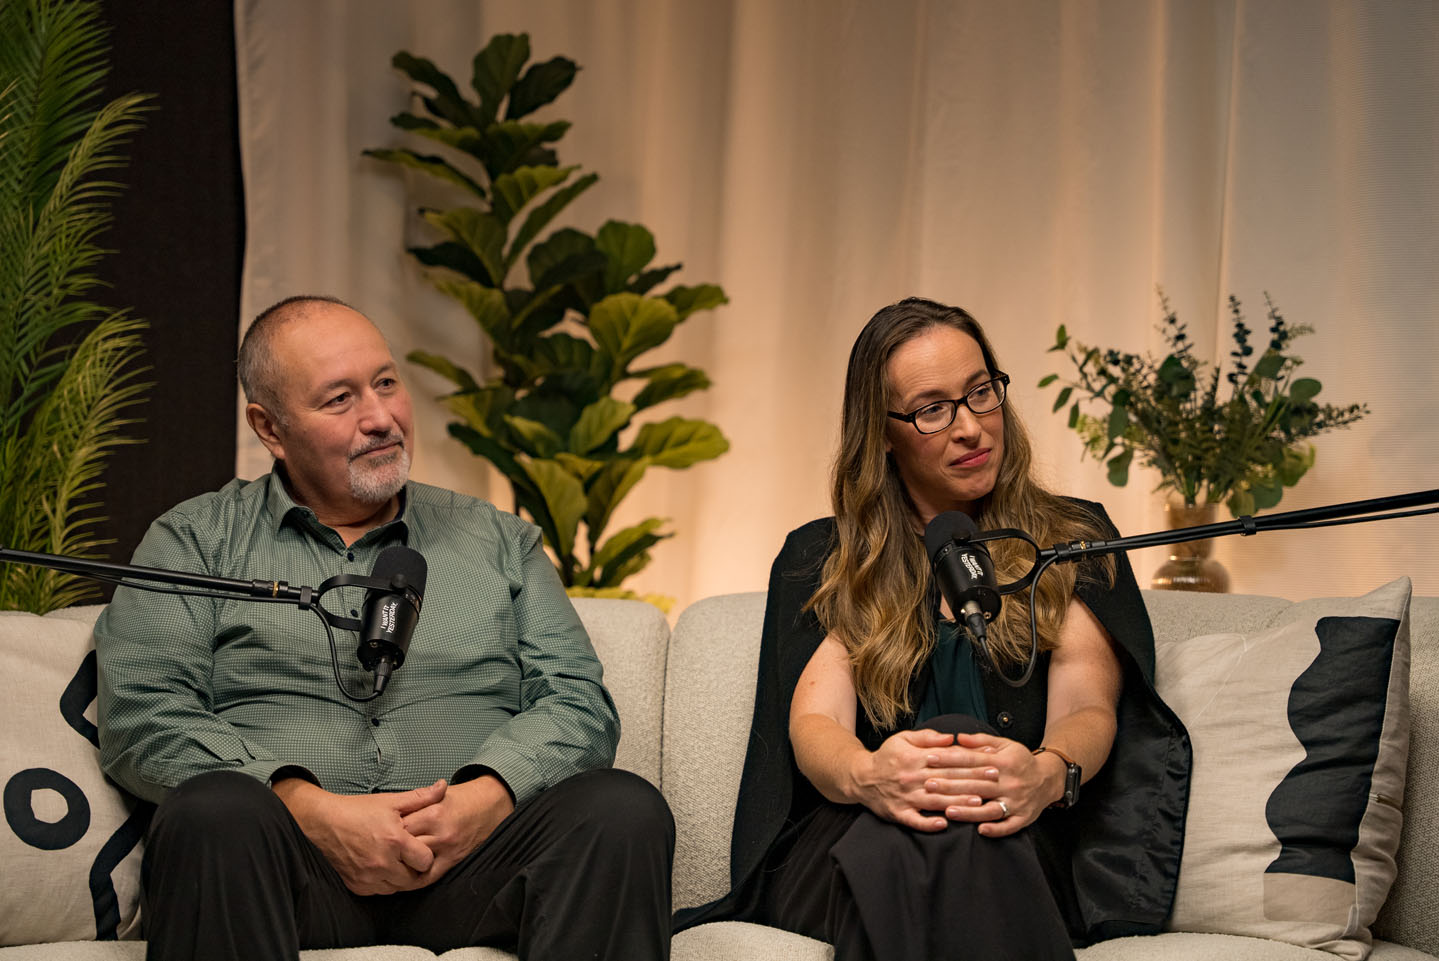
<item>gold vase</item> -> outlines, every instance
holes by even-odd
[[[1210,556],[1213,548],[1213,538],[1168,545],[1169,559],[1155,573],[1151,586],[1155,589],[1221,593],[1229,591],[1230,578],[1224,567]],[[1182,501],[1170,501],[1166,506],[1167,527],[1172,530],[1215,523],[1217,505],[1186,506]]]

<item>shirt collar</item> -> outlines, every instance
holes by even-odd
[[[269,516],[272,533],[278,535],[287,521],[314,533],[331,537],[339,537],[332,529],[320,522],[312,509],[294,501],[285,482],[285,469],[282,462],[275,460],[272,472],[263,479],[266,484],[265,502]],[[389,521],[366,533],[360,540],[369,539],[379,531],[398,525],[396,532],[401,542],[407,544],[409,540],[409,527],[405,518],[410,486],[409,482],[400,490],[397,515]]]

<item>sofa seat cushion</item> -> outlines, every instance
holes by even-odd
[[[834,949],[826,943],[775,928],[744,922],[726,921],[700,925],[675,935],[672,946],[672,961],[831,961]]]
[[[1129,937],[1102,942],[1076,952],[1077,961],[1333,961],[1334,955],[1324,951],[1266,939],[1220,934],[1167,933],[1151,937]],[[1376,941],[1369,961],[1436,961],[1432,955],[1388,942]]]

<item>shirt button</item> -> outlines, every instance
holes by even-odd
[[[351,552],[347,552],[347,560],[353,562],[355,558],[353,551],[349,551]]]
[[[1012,726],[1014,719],[1010,712],[1002,711],[996,717],[996,723],[1001,728],[1008,728]]]
[[[372,726],[376,727],[380,726],[381,722],[379,718],[372,718],[371,721]]]
[[[359,617],[359,612],[355,609],[350,609],[350,617]]]

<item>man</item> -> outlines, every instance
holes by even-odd
[[[348,653],[336,679],[320,619],[287,606],[119,590],[97,625],[102,763],[111,777],[138,796],[158,803],[143,864],[145,932],[151,958],[295,958],[301,948],[402,942],[441,950],[471,944],[498,944],[526,958],[667,958],[673,823],[662,797],[643,779],[611,769],[619,724],[597,660],[533,526],[484,502],[407,480],[413,444],[411,402],[383,336],[363,315],[327,297],[284,300],[259,316],[242,342],[239,365],[249,424],[276,460],[272,474],[187,501],[154,522],[134,558],[138,564],[245,579],[278,579],[313,586],[338,573],[369,575],[381,550],[400,543],[420,552],[429,566],[422,613],[406,660],[380,698],[358,703],[339,691],[368,692],[371,679]],[[344,587],[340,604],[357,617],[364,591]]]

